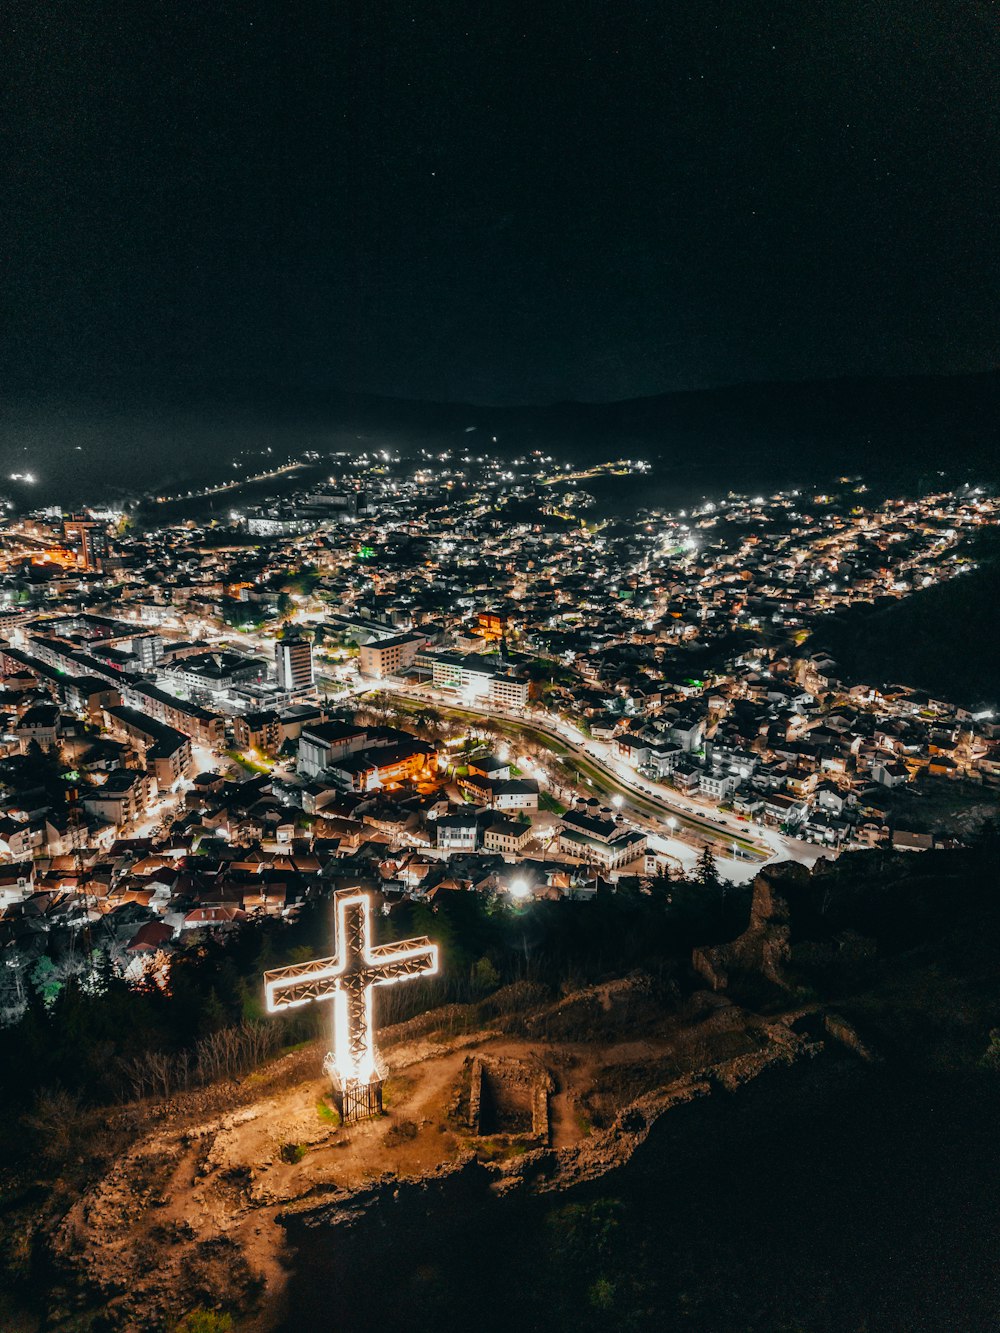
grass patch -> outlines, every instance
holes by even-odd
[[[263,775],[270,774],[271,770],[269,766],[258,763],[248,759],[239,750],[234,749],[225,751],[228,758],[240,767],[245,771],[257,775]]]
[[[492,1162],[506,1160],[522,1156],[528,1151],[528,1145],[520,1142],[507,1142],[489,1138],[479,1140],[471,1139],[470,1144],[479,1160],[483,1162]]]
[[[413,1088],[413,1079],[404,1075],[400,1075],[384,1081],[382,1087],[382,1103],[384,1111]]]
[[[325,1098],[322,1098],[317,1101],[316,1106],[318,1116],[321,1121],[329,1125],[333,1128],[338,1128],[341,1124],[341,1117],[337,1110],[329,1105]]]
[[[231,1333],[234,1328],[232,1317],[227,1313],[221,1313],[200,1308],[190,1312],[173,1326],[173,1333]]]
[[[288,1164],[297,1164],[305,1157],[307,1150],[306,1145],[299,1143],[286,1143],[281,1146],[280,1153],[282,1161]]]
[[[491,1139],[484,1139],[472,1145],[478,1160],[487,1162],[498,1160],[503,1156],[504,1146]]]

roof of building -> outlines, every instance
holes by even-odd
[[[365,736],[365,728],[335,720],[305,726],[302,735],[304,739],[315,739],[321,742],[331,743],[346,740],[351,738]]]
[[[27,710],[22,716],[18,724],[19,727],[53,726],[57,723],[60,711],[56,704],[48,703],[38,703]]]
[[[91,792],[87,793],[87,799],[98,799],[117,796],[129,791],[144,780],[145,774],[133,769],[118,769],[109,773],[106,782]]]
[[[403,633],[379,640],[375,640],[363,646],[362,651],[367,649],[380,650],[398,647],[415,642],[422,643],[426,641],[425,636],[411,633]]]
[[[459,829],[475,828],[477,824],[477,811],[473,809],[467,813],[461,812],[440,816],[436,822],[438,828]]]
[[[500,819],[489,825],[485,833],[506,837],[518,837],[526,834],[530,835],[532,831],[532,824],[509,820]]]

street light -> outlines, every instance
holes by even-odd
[[[509,892],[512,897],[518,900],[523,900],[530,896],[530,889],[526,881],[522,878],[516,878],[509,883]]]
[[[623,802],[623,797],[619,794],[617,794],[612,797],[612,803],[617,809],[621,809]]]

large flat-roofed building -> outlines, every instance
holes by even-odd
[[[529,682],[513,676],[498,674],[491,679],[488,689],[488,701],[502,708],[522,708],[527,705],[529,696]]]
[[[121,703],[121,693],[104,678],[88,676],[72,676],[27,653],[0,643],[0,672],[5,677],[26,674],[47,685],[49,691],[62,699],[70,709],[79,713],[88,712],[95,721],[100,715],[103,708]]]
[[[358,661],[359,672],[364,676],[381,679],[398,675],[414,663],[417,654],[427,641],[421,636],[403,634],[380,640],[374,640],[361,646]]]
[[[349,613],[331,612],[326,619],[326,625],[333,634],[342,639],[362,645],[373,640],[380,640],[397,636],[400,627],[389,620],[374,619],[369,615],[356,612]]]
[[[305,534],[315,529],[318,523],[318,518],[285,511],[259,509],[247,516],[246,523],[247,531],[250,535],[261,536],[285,536]]]
[[[190,737],[176,729],[152,719],[146,714],[125,706],[114,706],[104,709],[109,731],[133,743],[156,780],[158,790],[167,791],[184,779],[194,775],[194,763]]]
[[[34,619],[37,613],[18,608],[0,610],[0,634],[9,635],[14,631],[22,628]]]
[[[384,787],[393,787],[409,781],[419,781],[433,777],[436,771],[437,751],[433,746],[414,737],[406,736],[396,744],[367,746],[359,752],[332,763],[329,767],[330,776],[340,784],[356,791],[365,792]]]
[[[423,663],[432,669],[432,683],[434,687],[460,694],[470,702],[477,701],[496,705],[503,708],[524,707],[528,701],[528,682],[509,672],[499,658],[490,658],[475,654],[432,653],[423,655]]]
[[[108,552],[106,524],[86,516],[76,515],[65,521],[63,526],[64,538],[69,546],[76,550],[81,569],[90,572],[99,572],[103,570]]]
[[[264,754],[276,755],[283,741],[282,728],[278,712],[271,709],[265,709],[234,716],[232,724],[235,743],[241,750],[254,749]]]
[[[193,703],[181,700],[143,682],[135,682],[122,687],[123,702],[128,706],[144,712],[152,718],[178,730],[209,747],[222,744],[225,737],[225,719],[220,715],[209,711]]]
[[[282,708],[279,713],[282,743],[287,740],[298,740],[303,730],[309,727],[318,725],[326,720],[326,712],[324,707],[314,702],[297,702]]]
[[[335,763],[361,751],[365,746],[367,735],[365,728],[337,721],[333,721],[306,726],[299,737],[298,772],[300,776],[315,777]]]
[[[191,690],[216,695],[227,693],[240,683],[263,678],[266,668],[263,660],[227,651],[222,651],[188,656],[171,665],[164,674],[182,682]]]
[[[323,776],[340,785],[360,791],[402,783],[407,780],[424,780],[436,775],[437,749],[406,732],[387,727],[360,727],[337,720],[303,728],[299,741],[298,774],[305,777]]]

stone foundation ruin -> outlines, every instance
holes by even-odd
[[[540,1062],[506,1057],[476,1056],[472,1063],[469,1102],[469,1123],[472,1134],[479,1136],[498,1136],[545,1145],[549,1138],[549,1097],[554,1088],[551,1076]]]

